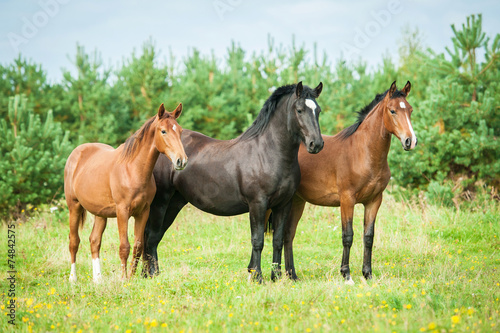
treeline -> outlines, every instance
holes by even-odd
[[[413,89],[408,99],[414,108],[412,122],[420,143],[413,152],[404,152],[395,141],[389,157],[394,180],[393,188],[416,193],[426,193],[428,200],[439,200],[448,204],[472,199],[479,193],[494,193],[500,184],[499,134],[500,130],[500,35],[488,36],[481,29],[481,15],[468,17],[466,23],[459,28],[453,27],[452,49],[446,48],[447,56],[424,49],[418,30],[404,32],[399,43],[399,63],[387,56],[374,71],[368,72],[366,63],[361,60],[355,63],[341,59],[331,63],[326,56],[293,43],[288,47],[279,46],[269,37],[268,49],[260,54],[248,54],[235,43],[230,46],[224,59],[202,54],[195,49],[184,59],[177,59],[171,51],[167,60],[160,59],[158,47],[150,40],[115,68],[105,67],[97,50],[89,53],[78,44],[73,60],[73,71],[63,70],[62,82],[50,83],[42,66],[20,56],[10,64],[0,65],[0,216],[25,213],[28,208],[60,198],[63,194],[63,170],[65,161],[71,150],[78,144],[98,141],[117,146],[154,114],[161,103],[172,109],[180,102],[185,106],[180,125],[219,139],[235,138],[250,125],[274,87],[301,81],[310,86],[323,82],[325,87],[319,101],[323,111],[320,120],[323,134],[334,134],[355,121],[357,111],[397,80],[400,88],[410,79]],[[482,53],[485,60],[478,60]]]

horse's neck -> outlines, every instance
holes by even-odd
[[[287,160],[293,160],[297,159],[298,150],[300,146],[300,139],[297,134],[294,133],[294,130],[290,128],[291,125],[288,120],[288,99],[285,99],[279,103],[275,111],[275,113],[270,120],[271,121],[262,135],[267,137],[267,142],[274,142],[279,150],[279,156]]]
[[[159,152],[154,144],[154,131],[150,130],[144,137],[138,150],[136,154],[133,159],[129,161],[127,166],[132,172],[134,176],[138,181],[142,183],[146,183],[150,181],[153,171],[155,165],[160,153]]]
[[[385,162],[390,148],[391,140],[391,134],[385,127],[383,120],[383,107],[382,102],[375,106],[375,107],[360,125],[358,134],[364,136],[365,142],[371,154],[369,154],[373,163],[380,162]]]

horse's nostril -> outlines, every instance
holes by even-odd
[[[182,167],[182,160],[181,159],[177,159],[176,164],[177,167]]]
[[[405,146],[406,148],[410,148],[411,144],[411,139],[409,138],[408,137],[405,141]]]

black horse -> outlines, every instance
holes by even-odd
[[[249,212],[251,228],[252,255],[248,268],[254,279],[260,282],[262,278],[261,263],[261,254],[264,244],[264,237],[266,210],[271,209],[274,217],[273,250],[279,256],[273,256],[273,280],[280,274],[281,252],[283,245],[283,228],[291,207],[291,200],[300,182],[300,171],[297,157],[300,144],[305,143],[308,153],[318,153],[324,145],[318,122],[320,108],[315,99],[320,95],[323,86],[321,82],[314,90],[299,83],[295,85],[289,85],[278,88],[266,101],[257,118],[247,131],[235,139],[227,141],[213,139],[197,132],[185,130],[182,134],[182,141],[189,160],[188,166],[182,171],[175,171],[169,159],[160,156],[154,169],[154,175],[157,187],[156,195],[150,207],[150,213],[145,232],[145,243],[143,276],[159,274],[157,247],[167,229],[170,227],[180,210],[189,202],[203,211],[220,216],[231,216]]]

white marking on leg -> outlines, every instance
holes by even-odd
[[[92,259],[93,273],[93,280],[96,284],[97,283],[101,282],[102,278],[100,264],[100,259],[98,258],[94,258],[96,259]]]
[[[305,102],[306,106],[310,108],[312,110],[314,117],[315,115],[315,110],[317,106],[315,102],[314,101],[310,99],[306,99]]]
[[[69,280],[71,282],[75,282],[77,281],[76,270],[76,263],[72,263],[71,266],[71,268]]]
[[[351,277],[349,275],[349,279],[345,281],[345,284],[348,285],[355,285],[355,283]]]
[[[406,109],[406,106],[404,102],[402,100],[400,103],[400,107],[404,109],[405,107]]]

